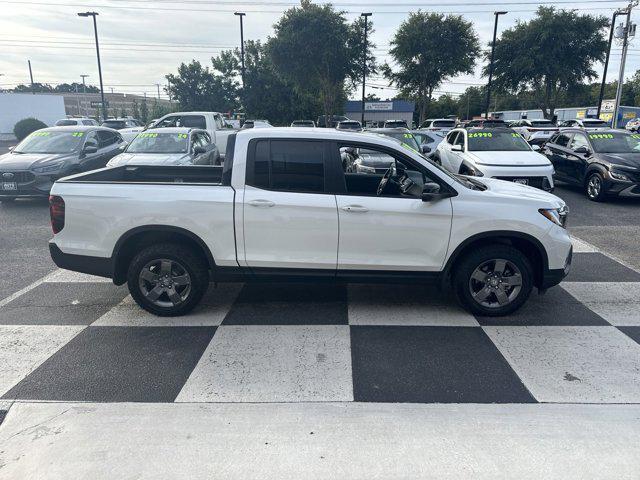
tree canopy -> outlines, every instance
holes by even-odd
[[[607,44],[603,31],[608,24],[608,20],[601,16],[582,15],[574,11],[562,10],[540,6],[537,11],[536,17],[527,22],[518,22],[515,27],[505,30],[495,44],[494,76],[496,87],[510,93],[519,93],[526,90],[533,92],[538,107],[550,118],[562,97],[569,89],[597,76],[593,67],[594,63],[603,59],[606,52]]]

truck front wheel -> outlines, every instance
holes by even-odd
[[[453,285],[458,298],[463,307],[476,315],[491,316],[500,316],[509,314],[515,311],[525,303],[531,292],[533,285],[532,267],[527,257],[520,250],[508,245],[487,246],[476,249],[463,258],[457,265],[453,277]]]
[[[131,295],[140,307],[158,316],[178,316],[187,313],[197,305],[208,288],[208,270],[205,262],[190,249],[174,244],[160,244],[147,247],[140,251],[133,259],[128,269],[127,276],[128,287]]]

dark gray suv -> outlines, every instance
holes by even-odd
[[[41,129],[31,134],[8,153],[0,156],[0,201],[12,200],[19,197],[28,197],[47,196],[56,179],[78,173],[104,167],[111,158],[120,153],[126,144],[118,132],[109,128],[89,126],[66,126]]]

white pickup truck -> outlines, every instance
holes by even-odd
[[[463,306],[479,315],[503,315],[514,311],[525,302],[534,286],[542,291],[560,282],[569,272],[572,255],[571,239],[564,227],[567,209],[563,201],[551,194],[530,187],[494,179],[466,177],[449,173],[392,139],[372,134],[308,128],[248,129],[230,136],[224,166],[127,166],[102,169],[61,179],[54,184],[49,202],[54,235],[49,247],[54,262],[61,268],[112,278],[116,285],[127,283],[132,296],[142,308],[161,316],[185,314],[199,302],[210,281],[304,280],[322,278],[345,282],[392,281],[419,282],[436,280],[453,288]],[[342,160],[346,148],[352,155],[376,153],[390,156],[387,172],[346,173]]]
[[[157,120],[152,126],[152,128],[174,127],[183,127],[200,129],[205,130],[210,134],[212,142],[216,145],[222,157],[225,155],[228,137],[238,131],[225,121],[223,114],[216,112],[176,112],[164,116]]]

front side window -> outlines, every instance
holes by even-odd
[[[562,133],[557,135],[550,141],[550,143],[555,144],[562,147],[567,147],[569,143],[571,136],[567,134]]]
[[[447,135],[446,140],[446,142],[450,144],[454,144],[455,138],[460,132],[454,131]]]
[[[324,192],[324,143],[306,140],[260,140],[255,143],[255,150],[253,164],[253,178],[248,177],[248,184],[261,188],[283,191],[300,192]]]
[[[181,117],[181,118],[178,126],[187,128],[191,128],[206,129],[206,121],[204,116],[194,115],[188,115]]]
[[[469,132],[468,137],[468,145],[469,151],[529,151],[530,147],[520,134],[514,132],[490,130],[481,130],[477,131]]]
[[[99,148],[104,148],[111,145],[115,144],[118,140],[118,135],[114,132],[102,131],[98,131],[97,133]]]
[[[188,134],[182,133],[142,132],[136,136],[126,149],[127,153],[186,153],[188,150]]]
[[[578,133],[576,134],[575,134],[570,144],[569,148],[574,151],[581,147],[585,147],[589,148],[589,144],[588,141],[584,135]]]
[[[23,154],[50,153],[55,154],[70,153],[77,150],[85,139],[85,132],[73,132],[72,130],[65,131],[35,131],[14,148],[13,153]]]

